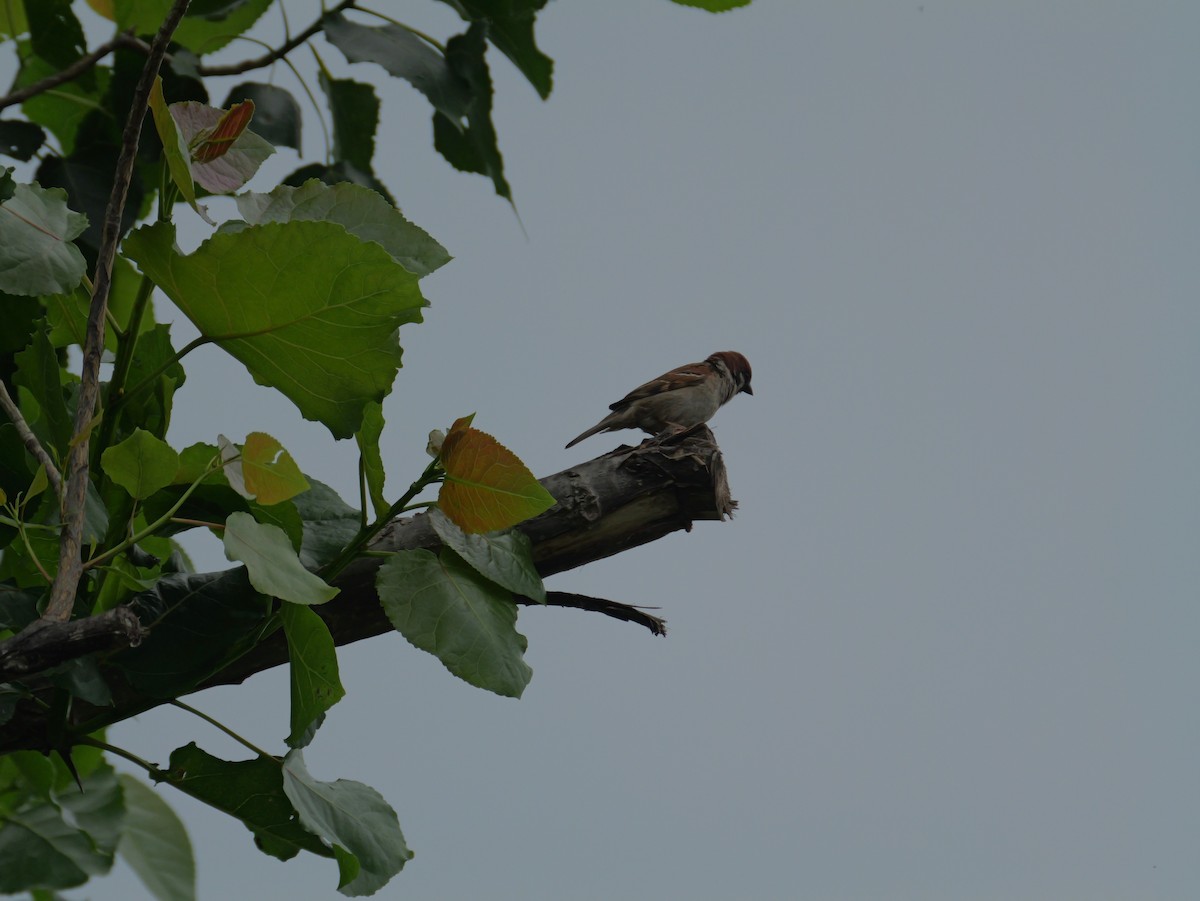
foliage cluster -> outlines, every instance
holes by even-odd
[[[500,196],[512,200],[493,126],[489,46],[506,56],[545,99],[551,91],[552,64],[533,39],[535,19],[547,0],[446,0],[466,26],[444,43],[344,0],[259,57],[230,65],[207,61],[254,25],[278,0],[89,0],[91,11],[113,22],[113,39],[89,51],[80,19],[87,11],[67,0],[0,0],[0,39],[20,64],[16,82],[0,106],[0,151],[15,161],[0,177],[0,637],[128,606],[148,630],[142,643],[110,654],[84,656],[0,686],[0,727],[32,706],[51,724],[38,747],[0,757],[0,892],[30,891],[42,898],[108,871],[119,850],[158,899],[194,898],[195,869],[185,830],[165,802],[142,781],[114,772],[105,755],[119,754],[149,775],[242,821],[264,853],[286,860],[304,851],[335,860],[344,895],[370,894],[389,882],[410,856],[395,813],[376,791],[355,781],[321,781],[308,773],[302,757],[330,707],[342,698],[334,641],[314,606],[336,602],[336,578],[397,513],[428,506],[443,550],[396,552],[378,570],[377,590],[388,619],[411,644],[436,655],[454,675],[497,694],[518,697],[530,678],[512,595],[545,599],[527,540],[511,527],[555,503],[515,455],[464,417],[430,439],[431,462],[398,499],[389,501],[380,447],[384,403],[401,366],[400,326],[422,321],[421,279],[451,260],[440,244],[402,215],[374,168],[380,102],[373,84],[334,74],[314,44],[319,36],[352,63],[373,63],[419,90],[432,106],[433,146],[457,169],[486,175]],[[291,676],[291,726],[282,757],[235,736],[254,756],[230,762],[185,743],[163,768],[105,740],[112,698],[129,689],[208,717],[177,699],[279,631],[287,638]],[[359,455],[361,510],[305,475],[287,449],[263,432],[176,449],[167,437],[189,352],[214,343],[337,439],[354,439]],[[239,79],[275,63],[291,68],[321,121],[325,153],[264,193],[244,189],[277,145],[301,149],[301,105],[275,83]],[[193,573],[178,538],[193,529],[211,529],[237,567],[221,573]],[[178,248],[174,215],[186,203],[214,229],[190,254]],[[154,308],[155,292],[195,325],[200,337],[178,349]],[[313,49],[323,110],[287,56],[303,45]],[[235,194],[239,219],[215,223],[202,201],[214,194]],[[218,107],[208,94],[214,78],[237,79]],[[720,11],[749,1],[701,0],[686,4]],[[419,499],[433,485],[438,499]]]

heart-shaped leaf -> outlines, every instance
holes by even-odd
[[[516,629],[517,610],[509,592],[483,577],[454,552],[444,547],[438,556],[425,549],[397,552],[379,568],[375,584],[384,610],[392,624],[413,645],[434,655],[455,675],[472,684],[504,696],[520,697],[533,672],[522,658],[528,642]]]
[[[439,494],[439,507],[466,533],[478,533],[505,529],[541,513],[557,503],[518,457],[488,434],[470,427],[471,416],[456,421],[444,439],[441,457],[447,475]]]
[[[241,466],[246,491],[261,504],[269,506],[288,500],[307,490],[310,486],[292,457],[275,438],[263,432],[252,432],[247,437],[241,453]]]
[[[0,292],[18,295],[64,294],[78,285],[87,268],[80,250],[72,243],[87,227],[86,217],[69,209],[66,202],[66,192],[58,188],[44,189],[37,185],[16,184],[11,197],[0,203]]]
[[[105,449],[101,457],[101,465],[107,475],[137,500],[145,499],[160,489],[172,483],[179,466],[179,456],[171,447],[150,433],[137,427],[133,434],[118,444]]]

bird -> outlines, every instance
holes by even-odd
[[[638,428],[660,439],[708,421],[722,405],[739,393],[753,394],[751,386],[751,367],[745,356],[735,351],[720,351],[712,354],[703,361],[678,367],[636,388],[619,401],[610,405],[611,413],[567,444],[566,449],[597,433],[630,428]]]

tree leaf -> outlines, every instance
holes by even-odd
[[[728,11],[737,8],[746,6],[750,4],[751,0],[674,0],[672,1],[680,5],[697,8],[715,13]]]
[[[467,85],[462,82],[439,50],[407,29],[390,23],[382,26],[366,26],[358,24],[339,13],[324,18],[322,25],[326,38],[343,52],[349,62],[375,62],[392,75],[406,80],[425,95],[434,108],[457,120],[465,115],[471,98]]]
[[[375,137],[378,124],[380,105],[373,86],[348,79],[331,79],[323,70],[318,73],[320,85],[327,97],[332,117],[333,143],[333,155],[335,160],[344,160],[364,172],[372,173],[372,160],[375,148]]]
[[[250,28],[271,4],[272,0],[248,0],[232,9],[224,18],[185,17],[174,34],[173,40],[199,54],[212,53],[222,48]],[[118,30],[133,29],[140,35],[154,34],[171,7],[171,0],[124,0],[115,4]]]
[[[186,138],[166,102],[163,93],[161,75],[154,80],[149,97],[149,106],[162,146],[172,181],[186,202],[210,225],[217,224],[209,217],[206,207],[198,204],[194,184],[195,180]]]
[[[329,709],[346,694],[340,681],[335,643],[326,624],[314,610],[295,604],[286,604],[279,610],[289,649],[291,696],[290,733],[286,741],[291,748],[299,748],[307,745]]]
[[[28,162],[46,141],[46,133],[41,127],[31,122],[16,120],[0,120],[0,153],[24,162]]]
[[[375,191],[349,182],[330,186],[314,178],[297,187],[282,184],[267,194],[247,192],[237,196],[238,210],[248,224],[257,225],[273,222],[304,221],[334,221],[363,241],[373,241],[379,244],[404,268],[420,277],[428,275],[452,259],[442,246],[422,229],[412,223]]]
[[[257,171],[265,159],[275,152],[272,145],[251,131],[245,130],[246,114],[253,114],[253,107],[242,107],[241,115],[232,120],[227,120],[228,112],[194,101],[170,104],[169,111],[176,123],[190,153],[191,173],[196,182],[212,193],[231,193],[241,188]],[[203,148],[224,122],[230,122],[235,130],[240,122],[242,129],[234,141],[220,155],[212,156],[213,150],[204,151],[199,157],[196,150]]]
[[[258,642],[271,610],[271,599],[253,590],[243,566],[218,573],[166,575],[155,584],[154,588],[135,597],[130,604],[140,620],[150,628],[150,633],[139,646],[121,652],[110,659],[121,669],[135,689],[153,697],[173,698],[190,690]]]
[[[553,61],[537,48],[534,36],[534,24],[537,12],[544,8],[548,0],[506,0],[500,3],[493,0],[444,0],[469,21],[485,21],[488,27],[487,39],[509,58],[536,89],[543,100],[549,97],[552,87]]]
[[[463,171],[485,174],[492,179],[496,193],[511,202],[512,194],[503,172],[503,160],[498,148],[497,136],[491,119],[492,101],[492,84],[485,58],[486,43],[484,39],[487,29],[483,23],[473,23],[465,34],[453,37],[447,43],[445,59],[461,81],[469,86],[470,100],[465,110],[466,122],[439,109],[433,117],[435,147],[450,164]]]
[[[0,204],[0,291],[18,295],[34,295],[64,293],[73,289],[82,279],[86,266],[83,255],[72,242],[88,226],[86,217],[69,209],[66,202],[66,193],[59,188],[44,189],[36,185],[17,184],[12,197]]]
[[[67,81],[54,89],[34,96],[22,104],[22,110],[28,119],[47,129],[57,137],[63,155],[71,155],[75,149],[75,140],[83,121],[94,112],[104,109],[104,99],[108,89],[109,71],[102,67],[96,67],[92,71],[95,77],[90,84],[84,79]],[[32,53],[28,53],[23,56],[14,88],[27,87],[57,72],[58,67]],[[0,3],[0,11],[7,5]]]
[[[395,200],[385,185],[371,171],[363,172],[344,159],[331,164],[315,163],[303,166],[291,173],[282,180],[282,184],[290,186],[300,186],[309,181],[315,179],[334,187],[341,183],[350,183],[365,187],[377,193],[390,204],[395,205]]]
[[[438,556],[425,549],[397,552],[378,569],[376,585],[383,608],[394,627],[414,646],[435,655],[450,672],[469,683],[504,696],[519,698],[533,673],[522,657],[528,642],[516,629],[517,609],[508,592],[484,578],[454,552],[444,547]]]
[[[546,590],[532,559],[532,546],[527,536],[518,530],[472,534],[465,533],[439,509],[433,508],[428,514],[434,529],[445,545],[453,550],[484,577],[510,591],[543,603],[546,599]]]
[[[227,518],[224,533],[224,545],[227,559],[245,563],[251,584],[264,594],[297,604],[321,604],[335,597],[340,592],[303,567],[286,534],[278,527],[259,523],[247,513],[235,512]]]
[[[227,108],[247,99],[255,104],[254,132],[275,146],[289,146],[299,151],[301,147],[301,110],[299,104],[289,92],[274,85],[254,82],[244,82],[231,89],[223,104]]]
[[[490,435],[469,426],[470,419],[465,417],[455,422],[444,441],[441,455],[446,477],[439,494],[439,507],[466,533],[490,532],[511,527],[552,507],[557,502],[517,457]]]
[[[357,875],[338,884],[342,894],[353,896],[372,894],[388,882],[412,856],[405,843],[396,814],[377,791],[359,782],[341,779],[331,782],[316,781],[307,771],[301,751],[293,749],[283,760],[283,788],[305,828],[356,858],[358,865]]]
[[[86,42],[82,27],[70,8],[70,0],[38,0],[26,5],[25,12],[27,16],[30,34],[30,45],[34,53],[59,69],[64,69],[86,53]]]
[[[270,506],[290,499],[309,489],[309,484],[292,457],[274,437],[262,432],[252,432],[247,437],[242,449],[240,462],[246,490],[259,504]]]
[[[370,403],[365,407],[363,426],[355,436],[359,447],[362,472],[376,517],[383,516],[390,507],[384,494],[385,474],[379,443],[384,424],[381,403]]]
[[[288,860],[302,849],[326,858],[334,854],[318,837],[307,830],[297,821],[295,809],[284,792],[282,771],[277,761],[260,758],[244,761],[226,761],[208,754],[192,742],[171,752],[168,771],[163,776],[164,781],[191,796],[242,821],[262,841],[261,848],[282,860]]]
[[[126,808],[126,820],[117,851],[133,870],[151,895],[159,901],[194,901],[196,894],[196,874],[194,856],[185,826],[173,809],[149,786],[127,774],[118,776],[123,791]]]
[[[41,440],[49,444],[61,455],[66,455],[73,429],[73,420],[68,410],[60,378],[61,369],[56,352],[45,329],[37,329],[26,349],[15,355],[16,371],[12,379],[14,384],[27,390],[31,400],[36,403],[36,412],[24,403],[20,404],[23,413]]]
[[[101,457],[101,465],[107,475],[136,499],[141,500],[172,483],[179,466],[179,456],[170,446],[144,429],[136,428],[133,434],[118,444],[105,449]]]
[[[334,560],[356,535],[362,524],[360,511],[347,504],[332,488],[316,480],[311,480],[310,490],[296,497],[294,503],[303,523],[303,539],[299,557],[306,568],[316,569]]]
[[[426,305],[413,276],[396,263],[379,245],[362,242],[337,224],[324,222],[292,222],[250,227],[236,234],[218,234],[205,241],[193,254],[183,255],[173,248],[175,231],[169,223],[140,228],[126,239],[125,250],[205,335],[244,363],[258,382],[278,389],[295,402],[305,417],[326,423],[336,438],[350,438],[361,426],[364,405],[388,394],[402,356],[395,331],[401,323],[421,321],[421,307]]]
[[[190,140],[189,146],[193,161],[203,164],[209,163],[226,155],[231,149],[236,141],[246,130],[255,113],[254,101],[241,101],[222,111],[220,117],[213,126],[201,130]]]
[[[0,892],[13,893],[35,889],[63,889],[83,884],[91,876],[105,873],[111,868],[112,856],[109,838],[114,840],[123,810],[119,790],[109,771],[105,776],[87,779],[84,786],[89,788],[88,799],[70,805],[64,799],[31,798],[14,809],[5,811],[0,831],[0,858],[6,862],[0,869]],[[70,806],[70,815],[63,813]]]

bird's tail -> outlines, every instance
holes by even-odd
[[[611,430],[611,420],[614,418],[612,413],[594,426],[576,437],[565,446],[568,449],[589,437],[604,431]]]

